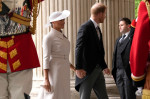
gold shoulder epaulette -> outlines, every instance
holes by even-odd
[[[15,22],[28,26],[30,26],[30,20],[31,22],[30,18],[26,18],[22,16],[15,13],[14,12],[12,16],[13,17],[9,18]]]

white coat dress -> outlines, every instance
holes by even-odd
[[[44,37],[43,42],[43,69],[49,69],[49,77],[50,83],[52,87],[52,92],[47,94],[50,97],[45,99],[70,99],[70,64],[69,60],[70,44],[69,40],[60,32],[52,28],[51,27],[51,31]]]

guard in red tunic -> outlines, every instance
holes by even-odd
[[[138,87],[144,86],[144,81],[146,85],[147,84],[149,84],[149,86],[146,88],[150,89],[150,80],[147,82],[147,78],[146,81],[146,83],[145,81],[146,76],[149,76],[145,74],[150,74],[150,69],[148,65],[147,65],[149,49],[150,49],[150,0],[144,0],[140,2],[138,12],[138,16],[135,30],[132,44],[131,49],[130,56],[130,60],[131,72],[132,72],[131,76],[134,82],[134,85]]]
[[[0,99],[25,99],[28,97],[31,90],[32,84],[32,69],[40,66],[35,46],[32,39],[31,34],[34,34],[36,27],[36,22],[38,3],[42,0],[0,0],[0,87]],[[30,25],[31,17],[33,17],[33,22],[32,26]]]

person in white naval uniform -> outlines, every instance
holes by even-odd
[[[52,26],[50,33],[49,33],[44,37],[43,44],[43,60],[44,78],[44,82],[43,86],[45,90],[44,93],[45,94],[38,99],[70,99],[70,68],[74,70],[76,69],[74,67],[69,61],[70,43],[68,39],[64,35],[61,30],[62,29],[64,28],[65,20],[70,14],[70,11],[66,10],[65,10],[61,12],[53,12],[50,16],[50,24],[48,24]]]

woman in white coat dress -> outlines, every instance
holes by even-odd
[[[74,67],[69,61],[70,43],[68,39],[64,35],[61,30],[62,29],[64,28],[65,20],[70,14],[70,11],[66,10],[65,10],[61,12],[53,12],[50,16],[50,23],[51,27],[52,27],[50,32],[44,37],[43,42],[43,59],[44,77],[44,82],[43,87],[45,88],[44,97],[41,99],[70,99],[70,68],[74,70],[76,69]],[[46,97],[48,98],[43,98]]]

